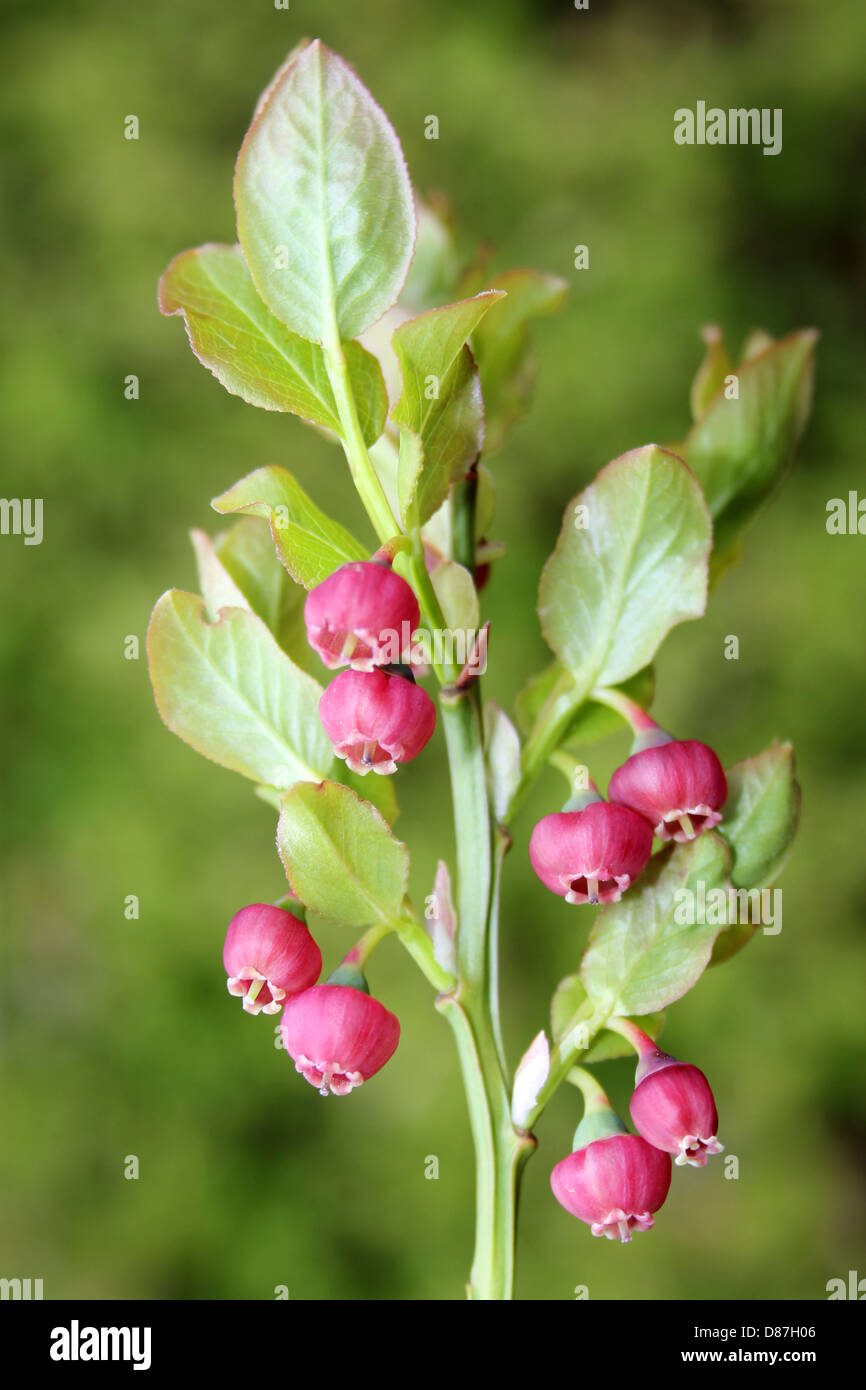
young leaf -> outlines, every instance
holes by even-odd
[[[311,423],[340,434],[340,423],[322,348],[287,329],[260,298],[239,246],[210,245],[177,255],[162,276],[159,289],[159,308],[164,315],[182,314],[193,352],[230,393],[266,410],[292,413]],[[383,431],[388,406],[386,390],[378,360],[356,342],[345,345],[345,355],[365,442],[372,444]]]
[[[407,846],[395,839],[381,815],[350,788],[326,780],[317,786],[298,782],[281,798],[282,806],[276,840],[290,885],[310,909],[343,925],[356,928],[393,920],[400,912],[408,880],[409,858]]]
[[[333,761],[333,749],[317,715],[321,687],[289,659],[261,620],[245,608],[223,608],[216,622],[207,621],[204,601],[196,595],[172,589],[162,596],[156,605],[148,631],[150,673],[159,714],[170,729],[206,757],[253,780],[282,790],[298,780],[319,781]]]
[[[450,223],[449,210],[440,195],[435,205],[429,205],[416,198],[417,236],[413,258],[405,284],[400,295],[400,305],[411,314],[417,314],[452,299],[459,272],[459,265]]]
[[[423,473],[413,452],[406,467],[400,458],[398,488],[402,514],[405,519],[414,500],[419,520],[424,523],[443,502],[452,483],[461,478],[480,451],[483,440],[483,408],[478,375],[466,341],[501,295],[497,290],[426,312],[402,324],[394,333],[392,342],[400,364],[404,392],[391,414],[394,422],[419,437],[423,454]]]
[[[441,607],[447,627],[450,631],[475,632],[480,624],[480,609],[478,597],[472,577],[464,567],[453,561],[446,560],[435,568],[430,575],[431,583]]]
[[[424,926],[433,943],[434,957],[443,968],[456,976],[458,972],[456,949],[457,918],[452,896],[450,876],[446,863],[440,859],[437,864],[433,892],[426,900]]]
[[[220,608],[237,607],[251,610],[251,606],[242,592],[220,560],[210,537],[203,531],[195,529],[190,532],[196,558],[199,582],[204,600],[207,622],[218,622]]]
[[[743,345],[740,360],[741,364],[751,360],[761,354],[774,345],[776,340],[764,330],[759,327],[750,331]]]
[[[495,279],[495,288],[506,292],[507,298],[497,305],[472,335],[471,347],[480,372],[485,411],[485,453],[490,454],[500,447],[511,427],[527,411],[534,384],[534,369],[530,355],[528,324],[532,318],[551,313],[561,306],[567,286],[560,278],[530,269],[517,269],[502,274]]]
[[[520,741],[516,730],[501,707],[492,700],[486,704],[484,718],[487,769],[494,812],[500,823],[505,821],[510,803],[520,781]]]
[[[702,418],[712,398],[723,388],[725,379],[733,370],[720,330],[717,325],[707,325],[702,331],[701,335],[706,346],[705,357],[698,370],[691,387],[690,400],[692,417],[696,422]]]
[[[800,789],[794,775],[793,749],[790,743],[775,743],[763,752],[739,762],[727,771],[728,797],[719,829],[729,844],[733,857],[731,880],[736,888],[762,888],[771,884],[782,870],[797,830],[800,808]]]
[[[654,856],[638,883],[617,903],[606,906],[597,914],[579,973],[590,999],[618,1014],[639,1016],[657,1012],[685,994],[696,982],[709,962],[714,940],[721,926],[693,920],[700,915],[692,909],[699,883],[708,892],[727,883],[730,858],[726,844],[714,834],[706,832],[693,841],[663,850]]]
[[[511,1105],[511,1118],[516,1127],[523,1128],[527,1123],[529,1117],[537,1102],[538,1094],[548,1077],[550,1070],[550,1047],[544,1030],[538,1033],[521,1059],[515,1073]]]
[[[554,1041],[558,1041],[565,1032],[573,1017],[586,1001],[587,993],[578,974],[572,974],[561,980],[551,1000],[551,1030]],[[590,1063],[634,1055],[630,1044],[618,1033],[602,1029],[582,1056],[581,1061]],[[632,1017],[632,1021],[652,1038],[656,1039],[662,1031],[665,1015],[660,1012],[640,1017]]]
[[[682,445],[682,453],[701,485],[714,518],[715,549],[722,557],[784,474],[807,420],[811,402],[814,350],[818,335],[812,329],[792,334],[737,368],[738,399],[729,399],[723,391],[715,396]]]
[[[367,557],[367,551],[348,531],[325,515],[312,501],[289,472],[279,466],[268,466],[254,471],[212,502],[212,508],[221,513],[244,512],[267,518],[279,558],[294,579],[308,589],[313,588],[342,564]]]
[[[317,40],[290,56],[262,98],[240,152],[236,166],[235,189],[239,239],[259,293],[274,314],[296,334],[327,346],[358,336],[396,301],[408,270],[415,238],[415,220],[411,187],[399,141],[387,118],[349,66]]]
[[[578,691],[588,693],[594,686],[619,684],[635,674],[651,661],[664,636],[676,623],[700,616],[705,608],[711,524],[704,499],[693,476],[677,456],[652,444],[614,459],[567,508],[558,543],[541,576],[538,607],[545,639],[572,675]]]

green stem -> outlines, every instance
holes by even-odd
[[[438,1002],[455,1032],[476,1153],[476,1237],[468,1292],[471,1299],[504,1300],[512,1298],[517,1201],[520,1173],[536,1142],[531,1135],[514,1127],[510,1110],[510,1091],[502,1053],[497,982],[498,878],[508,839],[494,830],[487,791],[479,683],[477,679],[463,689],[442,691],[441,706],[452,781],[458,873],[458,918],[457,945],[459,982],[456,993]],[[456,487],[452,499],[455,544],[453,557],[472,571],[474,564],[474,485],[471,480]]]
[[[537,1145],[533,1136],[517,1131],[511,1121],[507,1093],[489,1027],[484,1021],[483,1011],[458,1001],[455,996],[444,996],[436,1003],[454,1030],[466,1093],[476,1155],[476,1234],[474,1255],[467,1292],[470,1300],[510,1300],[513,1295],[515,1237],[518,1188],[521,1171]]]
[[[492,884],[487,929],[488,961],[488,1003],[497,1051],[503,1073],[507,1076],[508,1071],[500,1020],[499,993],[499,911],[501,896],[501,879],[504,860],[512,842],[506,830],[497,825],[495,834]]]
[[[360,425],[345,358],[339,338],[335,332],[325,346],[326,365],[343,433],[343,445],[355,486],[380,542],[387,542],[401,529],[395,519],[380,480],[371,462]]]

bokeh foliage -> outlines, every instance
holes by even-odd
[[[782,737],[794,741],[804,796],[800,841],[783,878],[784,931],[758,939],[672,1011],[664,1043],[711,1075],[739,1181],[724,1181],[721,1163],[680,1174],[654,1232],[625,1249],[592,1238],[553,1203],[546,1174],[567,1148],[577,1111],[565,1093],[545,1116],[522,1207],[520,1297],[568,1299],[584,1283],[593,1298],[823,1298],[826,1280],[866,1264],[864,1048],[864,538],[826,534],[826,501],[862,486],[864,12],[853,5],[619,1],[576,13],[567,0],[293,3],[289,11],[218,1],[55,4],[4,6],[3,146],[8,165],[0,254],[4,282],[3,495],[46,499],[43,545],[0,538],[5,617],[0,634],[5,699],[3,1008],[2,1275],[44,1277],[46,1297],[267,1298],[280,1283],[296,1298],[448,1298],[460,1295],[471,1248],[470,1140],[451,1041],[421,979],[394,942],[376,953],[370,983],[404,1022],[402,1045],[384,1074],[348,1101],[321,1103],[274,1047],[267,1019],[249,1020],[226,996],[220,957],[223,926],[239,906],[283,891],[272,812],[242,780],[196,757],[159,724],[147,679],[142,641],[152,604],[165,587],[195,587],[189,527],[220,528],[207,502],[253,468],[281,462],[344,524],[354,512],[340,455],[292,419],[258,412],[226,394],[192,359],[179,323],[159,318],[154,287],[168,260],[187,246],[234,239],[231,169],[256,96],[302,33],[316,33],[351,62],[396,124],[418,190],[450,195],[466,255],[489,240],[496,268],[529,263],[570,280],[564,312],[538,326],[539,383],[533,410],[492,463],[499,488],[495,536],[509,548],[485,595],[492,628],[489,693],[508,709],[528,673],[548,661],[533,612],[538,574],[557,534],[563,506],[608,459],[647,441],[683,438],[702,322],[719,321],[733,345],[758,323],[776,334],[812,324],[822,331],[815,411],[795,473],[747,537],[744,563],[721,579],[705,620],[674,631],[658,662],[657,718],[684,735],[707,738],[729,763]],[[552,986],[577,965],[587,919],[542,890],[529,871],[525,847],[533,820],[562,799],[553,771],[523,813],[505,877],[503,986],[512,1059],[544,1022]],[[784,152],[676,147],[672,111],[697,101],[784,109]],[[440,735],[420,762],[400,775],[400,832],[414,848],[412,883],[417,902],[431,887],[447,800]],[[627,748],[623,737],[602,745],[593,770],[603,779]],[[604,1063],[615,1099],[626,1103],[630,1064]],[[321,932],[328,966],[345,946],[345,934]],[[575,244],[590,246],[590,270],[571,269]],[[141,400],[124,400],[126,374],[140,376]],[[141,660],[124,660],[126,635],[142,639]],[[125,895],[140,895],[140,920],[124,919]],[[127,1154],[139,1155],[140,1181],[123,1180]],[[122,138],[128,113],[142,122],[137,143]],[[723,659],[726,635],[740,637],[740,660]],[[425,1156],[439,1156],[439,1181],[424,1180]],[[423,138],[429,113],[440,116],[440,140]]]

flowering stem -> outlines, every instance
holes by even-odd
[[[640,1059],[657,1054],[659,1050],[657,1045],[650,1036],[624,1016],[614,1016],[607,1019],[606,1026],[609,1030],[617,1033],[625,1039],[634,1048]]]
[[[645,709],[620,691],[613,688],[600,687],[592,691],[592,698],[598,702],[605,704],[617,712],[636,734],[651,730],[656,731],[659,727]]]
[[[395,928],[389,923],[381,923],[370,927],[359,939],[353,948],[346,954],[341,962],[342,967],[353,966],[362,971],[372,951],[379,942]]]
[[[435,958],[432,941],[429,935],[413,918],[407,915],[393,922],[393,928],[407,951],[417,963],[428,980],[438,991],[447,993],[453,990],[456,984],[455,977],[441,966]]]
[[[567,733],[569,727],[585,699],[585,693],[576,688],[569,673],[563,671],[554,685],[528,736],[521,755],[521,777],[508,808],[505,823],[510,824],[535,780]]]
[[[612,1109],[610,1102],[605,1091],[598,1081],[590,1073],[580,1066],[573,1066],[567,1074],[566,1080],[578,1088],[582,1093],[586,1113],[594,1111],[608,1111]]]

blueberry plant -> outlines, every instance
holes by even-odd
[[[527,323],[557,308],[566,288],[556,277],[523,268],[493,276],[482,261],[461,271],[444,218],[414,199],[397,134],[353,71],[317,40],[296,47],[260,100],[235,166],[238,246],[207,244],[175,257],[159,283],[162,313],[182,315],[193,351],[228,391],[263,409],[293,414],[342,448],[360,505],[354,530],[338,525],[283,467],[259,467],[211,503],[231,524],[215,539],[193,532],[202,596],[171,589],[156,603],[147,644],[157,708],[168,727],[203,755],[248,778],[279,814],[276,840],[289,885],[283,899],[246,906],[230,921],[223,951],[229,991],[250,1015],[278,1016],[283,1043],[298,1072],[322,1095],[347,1096],[383,1068],[399,1044],[400,1022],[367,987],[368,959],[386,937],[399,941],[425,976],[456,1040],[476,1152],[476,1241],[467,1292],[476,1299],[512,1297],[517,1190],[545,1107],[564,1081],[582,1092],[583,1113],[572,1148],[550,1175],[555,1199],[596,1234],[624,1241],[652,1226],[678,1164],[703,1165],[719,1148],[715,1099],[703,1072],[657,1048],[665,1010],[694,986],[706,969],[735,955],[761,926],[762,893],[783,868],[800,809],[790,744],[778,743],[726,769],[706,743],[665,733],[650,716],[654,656],[672,626],[703,615],[709,588],[741,552],[741,534],[787,468],[809,411],[815,332],[751,336],[736,363],[713,328],[691,392],[692,427],[675,449],[648,444],[612,461],[567,507],[558,541],[541,575],[538,613],[554,660],[526,681],[513,720],[480,693],[488,656],[496,663],[496,637],[482,620],[479,595],[503,548],[490,541],[494,480],[486,463],[528,404],[532,381]],[[526,793],[551,765],[568,778],[567,798],[532,829],[528,855],[538,888],[594,912],[583,957],[553,993],[551,1013],[512,1074],[503,1050],[497,965],[502,867]],[[409,849],[392,831],[402,766],[420,759],[439,719],[444,731],[452,786],[455,887],[443,857],[423,910],[408,897]],[[591,1066],[634,1050],[638,1060],[629,1131],[612,1110]],[[587,748],[628,724],[635,746],[602,797],[585,762]],[[326,980],[306,913],[343,926],[355,942]],[[316,652],[325,687],[304,669],[299,642]]]

